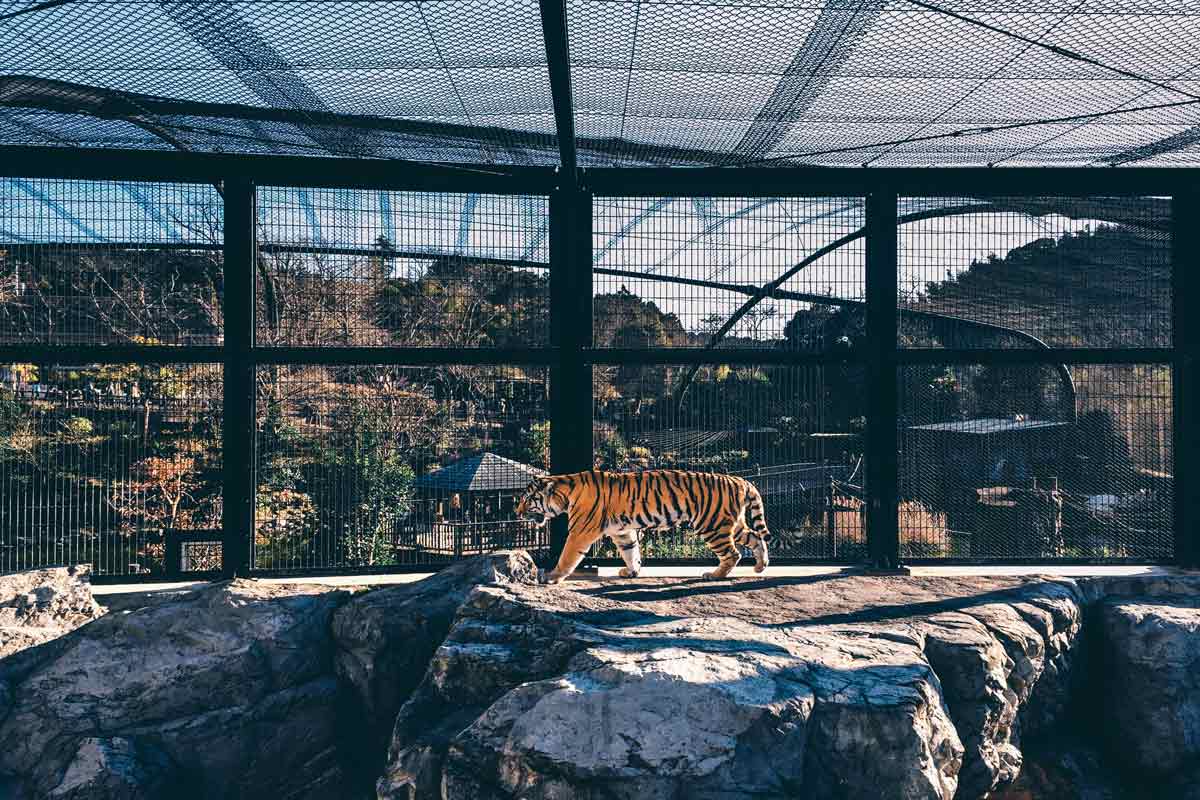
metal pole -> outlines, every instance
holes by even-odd
[[[592,257],[591,253],[592,195],[574,186],[557,189],[550,197],[550,262],[551,344],[558,348],[558,357],[550,371],[550,407],[551,468],[556,475],[588,469],[592,467],[592,411],[591,366],[583,360],[583,351],[592,344]],[[557,558],[567,538],[567,520],[565,515],[555,520],[551,528],[550,559]]]
[[[1200,266],[1200,191],[1191,190],[1174,195],[1172,207],[1172,302],[1174,357],[1172,377],[1174,460],[1173,468],[1174,554],[1178,565],[1193,568],[1200,567],[1200,531],[1196,525],[1200,517],[1195,488],[1197,457],[1200,450],[1200,435],[1195,418],[1197,341],[1200,331],[1196,310],[1200,303],[1200,277],[1196,274]]]
[[[225,577],[246,576],[250,569],[253,528],[254,457],[254,397],[253,330],[255,241],[255,186],[246,179],[231,179],[224,183],[224,377],[223,382],[224,416],[222,427],[223,504],[222,529],[222,572]]]
[[[870,398],[867,417],[866,468],[867,531],[871,569],[893,571],[899,568],[897,420],[898,415],[897,372],[897,195],[890,191],[871,192],[866,198],[866,273],[868,370],[867,383]]]

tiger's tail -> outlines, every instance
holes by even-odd
[[[756,537],[765,542],[770,541],[771,535],[767,527],[763,501],[759,492],[755,486],[747,481],[747,488],[746,521]]]

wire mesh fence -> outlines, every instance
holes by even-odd
[[[229,542],[249,540],[250,569],[260,573],[379,570],[434,565],[508,546],[552,556],[549,533],[514,518],[514,499],[533,477],[550,469],[550,421],[592,433],[594,467],[626,471],[669,467],[740,474],[760,488],[778,559],[865,560],[868,552],[867,426],[873,383],[866,319],[867,225],[862,197],[596,197],[591,234],[592,351],[551,340],[549,202],[545,195],[259,187],[253,220],[248,199],[239,241],[257,236],[257,249],[238,274],[254,276],[254,323],[225,331],[226,280],[223,251],[229,186],[5,178],[0,184],[0,344],[22,354],[0,361],[0,570],[91,560],[100,574],[155,576],[225,568]],[[1158,197],[902,198],[897,210],[898,419],[900,553],[908,559],[1148,561],[1174,558],[1174,342],[1171,201]],[[247,474],[222,463],[222,420],[239,416],[254,475],[252,511],[244,519],[224,512],[221,483]],[[647,558],[710,560],[702,541],[677,529],[647,537]],[[591,371],[592,402],[572,405],[550,393],[551,366]],[[223,368],[253,376],[254,411],[223,408]],[[174,346],[135,364],[89,353],[72,362],[72,347],[137,347]],[[1013,349],[1091,348],[1087,363],[1048,364]],[[1128,348],[1156,349],[1157,363],[1135,364]],[[579,264],[553,255],[573,286]],[[920,349],[971,350],[934,355]]]
[[[1065,376],[1055,367],[994,365],[922,365],[902,368],[899,379],[901,408],[897,434],[901,453],[901,548],[907,558],[1169,560],[1173,554],[1173,512],[1172,383],[1169,365],[1076,365]]]
[[[607,470],[630,471],[667,468],[732,474],[744,477],[758,488],[763,498],[774,558],[858,560],[865,555],[866,538],[863,517],[863,369],[851,366],[803,367],[780,365],[714,365],[702,367],[684,395],[677,393],[690,369],[679,365],[595,367],[593,371],[595,466]],[[642,547],[647,559],[711,560],[712,554],[693,532],[679,528],[644,533]],[[615,557],[612,542],[602,542],[593,549],[597,557]]]
[[[541,367],[260,366],[257,372],[256,481],[253,567],[260,571],[385,568],[415,564],[437,564],[502,548],[524,547],[540,557],[548,546],[547,533],[514,516],[515,501],[531,481],[549,467],[549,424],[546,416],[547,374]]]
[[[549,303],[547,197],[266,188],[258,190],[259,261],[256,272],[256,341],[261,346],[393,346],[463,348],[548,345]]]
[[[219,541],[222,509],[222,463],[221,454],[222,380],[219,366],[175,364],[23,364],[0,365],[0,570],[7,571],[67,563],[91,563],[98,574],[162,576],[176,568],[167,555],[188,537]],[[188,563],[191,570],[208,570],[220,567],[220,550]]]
[[[222,300],[223,281],[222,248],[223,207],[219,192],[207,185],[6,178],[0,180],[0,344],[81,345],[127,344],[218,345],[223,337]]]
[[[598,198],[593,205],[594,346],[622,348],[670,347],[675,348],[756,347],[811,351],[849,349],[851,337],[861,334],[865,255],[863,244],[864,204],[861,198]]]
[[[1171,281],[1170,200],[1162,198],[1099,198],[1009,197],[981,200],[966,198],[900,198],[898,209],[899,329],[902,348],[1163,347],[1171,344]]]

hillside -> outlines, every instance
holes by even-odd
[[[921,283],[901,273],[902,307],[916,311],[931,311],[1021,330],[1053,346],[1122,347],[1167,346],[1170,342],[1170,242],[1166,236],[1130,227],[1104,227],[1034,241],[1005,253],[974,261],[966,271],[938,282]],[[907,344],[957,346],[1011,346],[1017,343],[1012,337],[988,336],[975,329],[916,320],[910,315],[901,315],[901,329]],[[930,335],[936,342],[919,340]]]

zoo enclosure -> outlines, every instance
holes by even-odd
[[[58,449],[46,457],[78,452],[119,403],[143,408],[144,424],[220,432],[220,448],[200,458],[220,481],[207,526],[159,527],[163,574],[177,575],[198,564],[232,574],[421,568],[469,553],[482,523],[438,520],[436,488],[426,518],[449,529],[453,545],[413,544],[407,556],[377,567],[312,541],[275,550],[262,516],[310,513],[290,507],[286,486],[264,500],[263,481],[275,455],[316,460],[282,429],[266,432],[273,409],[310,390],[344,396],[286,412],[328,436],[327,506],[365,506],[358,483],[400,468],[375,458],[361,432],[375,430],[345,388],[372,380],[403,385],[393,395],[473,433],[483,449],[545,419],[549,467],[555,473],[592,467],[605,435],[776,437],[773,469],[821,470],[817,486],[851,485],[840,502],[829,492],[801,503],[830,509],[820,533],[784,548],[784,560],[868,561],[881,567],[916,561],[1155,561],[1197,563],[1194,499],[1173,487],[1193,481],[1196,425],[1185,412],[1194,391],[1195,307],[1200,208],[1186,170],[869,170],[850,174],[811,170],[489,168],[489,172],[373,162],[141,153],[8,151],[5,172],[55,203],[111,180],[143,186],[139,200],[94,202],[62,240],[6,241],[9,262],[34,245],[70,255],[106,250],[148,270],[162,266],[137,252],[207,253],[221,274],[211,335],[102,342],[94,330],[13,328],[2,347],[1,363],[16,365],[120,365],[161,370],[149,380],[197,388],[164,392],[162,409],[123,390],[89,402],[87,392],[37,400],[45,407],[89,409],[54,422]],[[1101,220],[1148,232],[1158,242],[1095,296],[1143,310],[1148,324],[1130,333],[1032,336],[1030,307],[983,302],[989,287],[967,283],[929,298],[919,260],[938,251],[967,273],[984,247],[946,243],[991,234],[945,229],[906,236],[904,227],[963,218],[969,213]],[[270,287],[290,280],[294,297],[306,298],[307,268],[288,270],[287,257],[350,259],[385,272],[355,275],[359,284],[389,290],[396,260],[430,258],[437,248],[402,249],[406,240],[462,235],[460,220],[437,209],[447,192],[470,197],[494,236],[486,255],[472,256],[472,240],[454,254],[455,268],[544,270],[547,282],[525,287],[522,304],[487,342],[453,343],[443,317],[470,315],[454,304],[433,307],[426,328],[403,338],[335,316],[357,300],[335,286],[306,319],[281,318],[271,310]],[[1138,482],[1168,487],[1152,495],[1151,523],[1114,522],[1133,532],[1124,546],[1073,555],[1059,539],[1070,507],[1113,492],[1063,493],[1043,482],[1081,469],[1062,462],[1062,443],[1022,443],[1021,436],[1077,425],[1088,392],[1093,400],[1150,398],[1168,410],[1155,468],[1139,465]],[[764,249],[729,236],[723,276],[680,269],[653,277],[644,256],[671,251],[695,235],[673,202],[693,207],[704,231],[738,215],[762,232],[801,213],[818,220],[829,203],[847,210],[816,245],[779,246],[780,258],[739,269],[736,256]],[[36,481],[5,486],[8,537],[37,517],[52,546],[20,542],[6,569],[91,556],[105,575],[138,573],[122,553],[106,562],[70,539],[88,505],[116,519],[108,488],[82,486],[75,506],[46,510],[37,507]],[[202,232],[190,219],[184,236],[93,237],[81,231],[102,221],[137,215],[171,219],[176,206],[201,193],[218,212]],[[682,334],[648,337],[641,328],[596,338],[627,299],[621,282],[640,282],[635,301],[679,304]],[[359,191],[402,192],[422,209],[407,232],[368,222]],[[986,398],[961,399],[986,369],[992,395],[1024,396],[1048,419],[973,414]],[[791,438],[764,429],[765,408],[791,397],[819,406]],[[807,335],[753,311],[763,300],[822,312]],[[921,473],[934,453],[971,450],[996,451],[946,478]],[[830,430],[823,409],[854,396],[865,426]],[[795,267],[831,256],[821,286],[807,292],[787,283]],[[1092,296],[1076,286],[1037,312],[1061,323],[1080,318],[1062,311]],[[453,385],[417,386],[433,366],[470,385],[473,407],[462,406]],[[1040,447],[1054,463],[968,478],[968,471],[1033,460]],[[558,544],[518,531],[508,543],[551,556]],[[1061,264],[1071,264],[1071,228],[1050,222]],[[148,426],[141,454],[127,455],[123,470],[154,468]],[[756,382],[775,387],[737,406],[732,387]],[[705,462],[697,445],[679,464],[737,471],[737,464]],[[596,266],[606,246],[627,252],[627,266]],[[655,404],[672,410],[647,414],[635,387],[652,385]],[[716,432],[689,422],[724,416],[744,421]],[[947,486],[977,493],[970,510],[944,496]],[[859,517],[858,539],[837,532],[841,513]],[[73,319],[69,296],[50,287],[41,296],[61,302],[62,319]],[[511,231],[523,228],[545,242],[509,242]],[[948,544],[959,533],[969,534],[973,549],[963,553]],[[652,223],[648,233],[629,226],[629,209]],[[375,482],[375,508],[386,506],[389,489]],[[613,404],[607,374],[623,372]],[[439,286],[454,289],[461,273],[448,271]],[[1032,242],[998,248],[1003,261]],[[1130,465],[1105,465],[1128,481]]]

